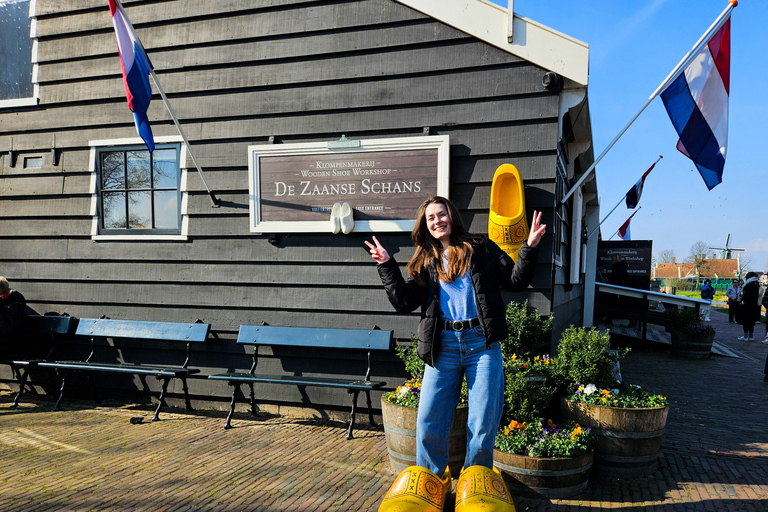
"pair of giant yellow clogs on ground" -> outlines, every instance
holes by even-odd
[[[447,467],[443,480],[428,469],[418,466],[410,466],[401,472],[388,491],[380,507],[378,512],[442,512],[446,501],[451,491],[451,475]],[[456,494],[455,512],[515,512],[515,508],[510,494],[501,476],[497,470],[481,466],[472,466],[462,470],[457,483]]]

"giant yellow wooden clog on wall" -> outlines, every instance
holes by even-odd
[[[523,182],[519,172],[513,164],[503,164],[495,171],[491,192],[488,230],[489,238],[516,261],[518,252],[523,243],[528,239],[529,229],[526,218]]]

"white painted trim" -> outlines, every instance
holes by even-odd
[[[571,255],[569,273],[569,284],[578,284],[580,280],[582,245],[581,241],[583,208],[584,204],[584,199],[580,188],[574,196],[571,224],[571,238],[570,243]]]
[[[35,14],[36,10],[36,0],[30,0],[29,8],[30,26],[30,38],[32,41],[32,51],[31,56],[32,72],[31,81],[33,88],[33,93],[32,97],[12,99],[0,100],[0,108],[7,108],[31,106],[37,106],[39,103],[39,97],[38,68],[39,68],[38,59],[37,19]]]
[[[130,242],[139,241],[185,241],[189,238],[185,235],[94,235],[90,238],[94,241],[132,241]]]
[[[523,59],[570,79],[582,85],[588,85],[589,61],[589,48],[587,44],[526,18],[513,14],[513,26],[514,40],[511,44],[508,40],[508,9],[484,0],[395,0],[403,4]]]
[[[297,233],[330,232],[329,221],[261,221],[256,214],[260,209],[257,193],[258,172],[257,157],[264,156],[354,153],[363,153],[373,151],[399,151],[413,149],[437,149],[437,194],[447,198],[449,194],[450,178],[449,174],[450,148],[449,136],[430,136],[361,140],[358,148],[328,148],[328,142],[288,144],[248,145],[249,201],[249,227],[251,233]],[[411,231],[415,224],[415,219],[372,220],[368,221],[356,220],[354,226],[354,232],[388,232]]]
[[[96,147],[115,146],[146,145],[142,138],[138,137],[114,139],[91,140],[87,143],[92,148]],[[160,144],[181,143],[184,149],[183,140],[180,135],[172,135],[170,136],[162,136],[154,137],[155,144]],[[179,164],[183,167],[183,161]]]
[[[39,103],[38,96],[33,97],[15,99],[0,100],[0,108],[9,107],[35,106]],[[33,89],[36,91],[38,90],[36,85],[33,85]]]

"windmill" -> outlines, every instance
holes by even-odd
[[[709,250],[715,250],[722,251],[721,256],[724,259],[732,259],[732,252],[742,252],[746,250],[742,248],[733,248],[729,246],[729,243],[731,234],[729,233],[726,240],[725,247],[708,247]]]

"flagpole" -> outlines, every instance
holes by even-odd
[[[591,238],[594,234],[599,228],[602,224],[621,204],[627,198],[626,193],[619,201],[616,205],[599,223],[592,231],[588,234],[587,239]],[[651,167],[652,169],[663,157],[661,154],[658,159],[654,163]]]
[[[202,170],[198,164],[192,151],[188,140],[172,108],[163,88],[162,87],[153,68],[149,70],[154,82],[160,93],[166,107],[174,122],[176,127],[184,142],[187,148],[187,150],[200,176],[214,207],[219,207],[220,203],[219,199],[214,194],[211,190],[207,182]]]
[[[729,0],[729,4],[726,8],[693,47],[660,85],[651,95],[642,107],[583,174],[576,183],[565,195],[561,201],[563,205],[574,192],[586,179],[591,174],[595,167],[642,113],[647,107],[661,92],[668,84],[677,78],[684,68],[691,60],[713,33],[717,31],[725,22],[731,10],[738,5],[738,0]]]
[[[149,66],[149,72],[160,93],[165,105],[173,120],[177,129],[183,140],[190,156],[199,173],[205,187],[212,202],[212,207],[219,207],[220,202],[211,190],[205,178],[202,170],[198,164],[195,158],[188,140],[172,108],[155,72],[153,67],[150,61]],[[136,41],[138,41],[145,58],[149,61],[148,57],[133,26],[130,22],[120,1],[116,0],[115,3],[125,21],[127,22],[127,27],[131,32]]]
[[[632,214],[625,222],[626,223],[631,220],[634,216],[642,207],[643,206],[638,206],[638,207]],[[615,233],[608,238],[608,240],[609,240],[618,234],[618,233],[621,228],[621,226],[620,226]],[[623,223],[622,226],[624,225]]]

